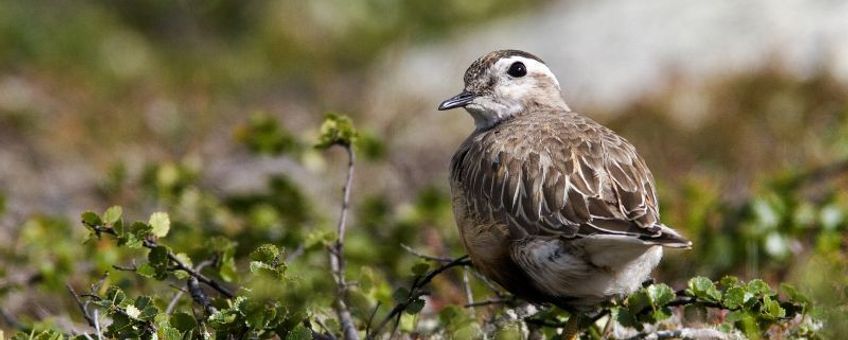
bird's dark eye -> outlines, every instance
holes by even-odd
[[[521,62],[514,62],[510,67],[507,72],[510,75],[514,77],[522,77],[526,75],[527,73],[526,66]]]

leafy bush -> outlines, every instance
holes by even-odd
[[[369,223],[389,223],[379,200],[365,205],[375,212],[363,214],[364,224],[352,224],[347,220],[358,133],[346,116],[329,114],[322,125],[316,147],[323,149],[337,146],[347,151],[349,159],[340,219],[334,232],[313,223],[313,230],[291,227],[314,219],[296,185],[284,180],[284,190],[279,189],[280,178],[270,181],[271,194],[245,198],[216,197],[195,187],[193,171],[181,165],[162,165],[149,169],[142,179],[150,194],[176,214],[156,211],[143,220],[130,221],[119,205],[101,212],[82,212],[81,223],[88,231],[87,247],[96,251],[83,253],[70,249],[68,256],[97,257],[97,253],[110,253],[88,272],[101,277],[88,283],[89,288],[79,291],[69,282],[67,288],[88,327],[71,333],[57,325],[16,323],[21,330],[13,338],[53,339],[69,335],[78,338],[110,337],[115,338],[263,338],[310,339],[384,337],[399,333],[429,337],[475,338],[487,335],[500,339],[516,339],[534,334],[553,337],[563,328],[576,327],[589,339],[612,335],[621,337],[684,336],[703,331],[743,334],[752,339],[780,334],[794,337],[817,338],[818,322],[809,314],[815,307],[810,299],[789,284],[781,284],[779,293],[760,279],[744,282],[731,275],[715,281],[704,277],[694,277],[679,292],[662,283],[649,284],[626,299],[611,302],[592,315],[575,315],[546,305],[533,312],[532,307],[499,290],[481,277],[472,284],[467,276],[475,273],[466,257],[448,258],[425,255],[399,243],[371,249],[381,253],[406,248],[405,260],[378,270],[370,259],[359,261],[346,256],[345,230],[351,226],[367,228]],[[272,120],[253,117],[243,129],[242,141],[255,152],[294,152],[294,148],[273,145],[303,145]],[[433,289],[454,268],[460,268],[465,278],[453,286],[464,287],[467,302],[452,303],[435,298]],[[417,209],[425,215],[435,213],[443,206],[437,193],[424,193]],[[257,231],[241,227],[234,233],[226,230],[245,223],[255,226],[281,226],[285,235],[240,235]],[[59,275],[42,270],[42,276],[56,280],[75,270],[69,262]],[[496,298],[474,302],[473,296],[482,292]],[[699,330],[685,326],[694,322],[712,326]],[[57,231],[54,226],[38,238]],[[403,262],[406,269],[391,271]],[[35,225],[26,230],[39,231]]]

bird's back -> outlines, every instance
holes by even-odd
[[[456,218],[467,249],[478,268],[495,276],[512,271],[516,266],[532,279],[536,271],[556,270],[562,261],[574,261],[564,258],[557,263],[546,264],[532,257],[543,254],[554,259],[560,250],[582,253],[584,265],[616,264],[617,258],[628,261],[639,256],[655,245],[687,247],[689,242],[660,223],[652,176],[633,146],[623,138],[588,118],[573,112],[548,110],[520,115],[486,130],[476,131],[461,145],[451,161],[451,184]],[[548,277],[535,278],[537,295],[548,296],[563,295],[546,288],[539,281]],[[586,252],[601,245],[622,244],[603,256]],[[554,280],[566,280],[570,278],[559,277]]]

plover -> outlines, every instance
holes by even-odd
[[[660,221],[652,174],[632,144],[609,129],[585,116],[570,110],[561,95],[558,80],[541,59],[529,53],[516,50],[502,50],[489,53],[473,62],[464,75],[465,88],[460,94],[442,102],[438,109],[445,110],[462,107],[473,117],[475,129],[452,157],[450,172],[453,209],[463,243],[476,268],[514,294],[532,302],[550,303],[577,311],[590,311],[609,299],[635,292],[647,278],[662,258],[663,247],[688,248],[692,243]]]

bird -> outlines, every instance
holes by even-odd
[[[603,303],[626,296],[638,290],[661,260],[664,248],[691,248],[692,243],[675,230],[661,223],[653,175],[631,143],[608,128],[569,108],[561,93],[559,82],[549,67],[538,56],[519,50],[496,50],[476,59],[465,72],[463,91],[439,104],[438,111],[463,108],[473,117],[474,130],[457,149],[450,162],[450,181],[452,205],[461,240],[475,268],[514,295],[533,303],[553,304],[566,310],[586,313],[597,310]]]

